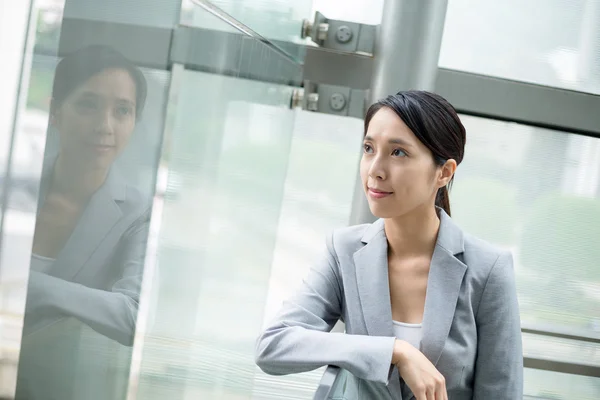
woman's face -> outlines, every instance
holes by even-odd
[[[74,90],[53,113],[52,122],[60,134],[60,152],[63,157],[84,167],[101,168],[108,168],[128,143],[135,126],[136,116],[136,88],[135,83],[128,71],[121,69],[107,69],[93,76]]]
[[[391,109],[384,107],[377,111],[370,121],[363,145],[363,152],[360,168],[361,179],[368,201],[371,212],[378,218],[391,218],[403,216],[419,208],[423,210],[434,206],[437,190],[449,181],[448,171],[444,172],[445,168],[438,167],[434,162],[431,151],[426,147]]]

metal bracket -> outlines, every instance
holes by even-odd
[[[319,12],[315,12],[314,22],[304,19],[301,34],[302,38],[310,37],[312,41],[322,47],[345,52],[354,52],[368,54],[373,54],[377,26],[337,20],[331,20],[327,18]]]
[[[366,91],[340,86],[321,84],[305,81],[304,88],[298,88],[293,91],[291,102],[291,108],[301,108],[305,110],[329,114],[354,117],[363,119],[364,114]]]

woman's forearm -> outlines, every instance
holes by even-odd
[[[67,281],[37,272],[31,272],[30,280],[38,281],[33,292],[31,285],[28,295],[28,309],[30,303],[37,303],[37,308],[45,308],[78,319],[99,333],[128,346],[132,345],[135,332],[135,327],[138,305],[137,299],[122,292],[99,290],[76,283]]]

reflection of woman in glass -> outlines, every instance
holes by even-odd
[[[44,337],[44,332],[66,317],[72,317],[101,334],[129,346],[133,342],[148,228],[148,204],[139,192],[120,177],[113,165],[115,159],[127,145],[143,108],[146,96],[146,81],[140,70],[116,51],[103,46],[90,46],[67,56],[58,63],[55,74],[51,104],[50,124],[58,131],[60,144],[57,157],[48,157],[44,167],[32,254],[23,337],[19,381],[29,380],[27,387],[35,387],[36,382],[27,368],[34,366],[52,368],[39,354],[27,354],[27,345],[34,338]]]
[[[365,118],[365,133],[360,173],[371,212],[380,219],[373,223],[336,230],[328,239],[326,255],[308,276],[298,294],[288,301],[257,342],[257,363],[267,373],[278,374],[302,372],[333,364],[344,369],[339,379],[344,399],[415,399],[419,400],[476,399],[521,399],[523,390],[523,361],[519,313],[511,254],[463,232],[451,218],[448,187],[452,182],[457,166],[463,159],[466,136],[465,130],[454,108],[440,96],[426,92],[410,91],[397,93],[372,105]],[[339,319],[345,322],[346,333],[330,333]]]

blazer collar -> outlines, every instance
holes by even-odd
[[[440,220],[440,225],[436,245],[445,249],[454,255],[456,255],[464,252],[464,237],[462,229],[455,224],[455,223],[442,208],[436,207]],[[378,239],[378,236],[385,236],[384,225],[384,219],[378,219],[367,227],[367,228],[361,239],[363,243],[368,244],[371,240]]]
[[[105,182],[99,189],[99,191],[106,191],[106,194],[116,201],[122,202],[126,200],[127,187],[127,183],[117,171],[113,164],[108,173]],[[54,168],[58,155],[46,156],[43,163],[42,174],[40,185],[38,208],[42,205],[50,185]]]
[[[73,280],[120,219],[123,215],[119,203],[126,201],[127,184],[114,168],[111,168],[104,183],[91,197],[66,244],[59,253],[55,264],[57,268],[52,268],[51,275],[66,280]],[[38,212],[44,202],[52,174],[56,157],[51,157],[44,166],[44,173],[42,179],[38,204]]]
[[[436,244],[430,265],[422,326],[423,337],[420,349],[434,365],[437,363],[450,330],[462,282],[467,266],[455,256],[464,252],[464,237],[462,231],[442,209],[439,209],[440,225]],[[369,225],[361,240],[366,245],[353,254],[359,297],[368,334],[372,336],[394,336],[391,309],[388,270],[388,245],[384,229],[384,221],[380,219]]]

